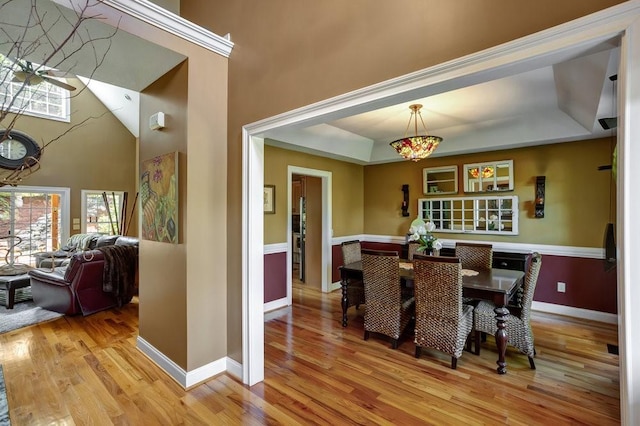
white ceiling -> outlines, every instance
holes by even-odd
[[[608,78],[618,72],[619,48],[610,41],[599,46],[549,65],[500,78],[490,79],[480,83],[419,98],[421,88],[416,89],[415,99],[409,94],[402,94],[407,101],[385,105],[376,105],[353,115],[328,119],[321,123],[316,122],[310,125],[296,125],[269,131],[264,136],[271,145],[361,164],[375,164],[402,160],[389,143],[404,136],[410,117],[409,105],[416,103],[423,104],[422,115],[429,134],[440,136],[444,139],[432,156],[444,156],[605,137],[611,137],[613,130],[604,130],[598,122],[598,118],[615,117],[615,84]],[[426,133],[418,120],[418,130],[420,134]],[[406,135],[414,135],[413,122]]]

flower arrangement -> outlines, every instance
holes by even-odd
[[[419,242],[420,246],[417,250],[419,252],[431,252],[434,250],[439,250],[442,248],[442,244],[432,233],[436,228],[434,223],[430,221],[426,222],[426,223],[421,220],[413,221],[409,231],[410,235],[408,239],[410,241],[415,241]]]

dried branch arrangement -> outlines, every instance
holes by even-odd
[[[86,77],[90,79],[106,58],[118,28],[96,31],[92,22],[102,20],[100,14],[94,12],[101,1],[68,2],[70,7],[62,7],[52,2],[39,0],[2,0],[0,4],[0,144],[11,137],[12,131],[24,113],[33,93],[26,88],[47,82],[69,91],[69,97],[77,96],[84,88],[76,92],[74,87],[55,78],[72,74],[81,56],[85,61],[88,56],[92,57],[93,68]],[[99,117],[90,117],[71,126],[61,134],[41,142],[37,154],[24,157],[23,162],[10,169],[0,170],[0,187],[7,185],[15,186],[41,168],[42,154],[47,146],[62,139],[72,131],[84,125],[87,121]],[[10,84],[13,92],[9,93]],[[17,21],[15,15],[21,16]]]

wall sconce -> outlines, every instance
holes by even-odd
[[[409,196],[409,185],[407,184],[403,184],[402,187],[403,194],[402,211],[402,216],[405,217],[409,216],[408,208]]]
[[[535,218],[544,218],[544,213],[545,191],[545,176],[536,176],[536,184],[535,189],[536,193],[535,198]]]

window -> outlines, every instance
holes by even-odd
[[[35,266],[34,253],[45,251],[57,250],[69,235],[68,223],[69,211],[69,188],[62,188],[17,187],[0,189],[0,238],[0,265],[5,263],[5,259],[10,263],[18,263]]]
[[[13,75],[17,66],[10,60],[0,54],[0,105],[7,106],[14,102],[9,111],[16,112],[20,111],[27,115],[29,115],[69,122],[70,121],[69,112],[70,106],[69,95],[69,91],[51,84],[45,81],[41,83],[27,86],[22,82],[13,82]],[[38,67],[34,63],[33,67]]]
[[[505,196],[501,197],[468,197],[418,199],[418,216],[424,220],[430,220],[436,225],[436,232],[467,233],[513,235],[518,235],[518,196]]]
[[[121,223],[123,222],[122,211],[124,192],[120,191],[104,191],[82,190],[82,217],[83,217],[81,233],[99,233],[107,235],[117,235],[121,233]]]

